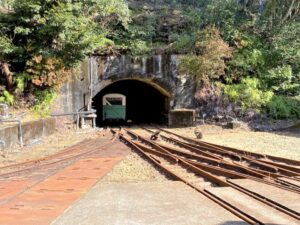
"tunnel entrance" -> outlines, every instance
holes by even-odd
[[[125,123],[121,121],[111,120],[104,120],[103,115],[103,96],[107,96],[109,94],[120,94],[126,96],[126,117],[125,121],[132,121],[133,124],[148,124],[152,123],[161,124],[167,123],[167,115],[169,110],[170,102],[170,96],[167,91],[160,87],[156,85],[146,82],[139,80],[130,79],[117,81],[109,85],[100,91],[93,99],[93,107],[97,112],[97,125],[100,126],[114,124]]]

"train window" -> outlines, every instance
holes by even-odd
[[[106,98],[107,103],[111,105],[122,105],[122,98]]]

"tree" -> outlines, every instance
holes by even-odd
[[[207,82],[213,79],[219,78],[220,76],[225,74],[225,70],[226,66],[225,61],[232,57],[232,50],[226,42],[224,42],[220,35],[220,33],[218,29],[214,27],[208,27],[202,31],[198,32],[197,37],[195,44],[195,50],[194,55],[189,55],[182,58],[180,65],[180,69],[181,73],[186,73],[196,78],[196,80],[201,81]]]
[[[290,22],[283,26],[278,33],[273,36],[273,38],[272,49],[277,52],[280,56],[280,62],[276,63],[287,64],[292,65],[294,71],[300,75],[300,43],[299,39],[300,35],[300,23],[298,22]]]
[[[280,26],[288,22],[289,21],[294,20],[298,17],[300,16],[300,1],[298,0],[284,0],[286,1],[278,0],[267,0],[266,3],[265,9],[263,13],[263,17],[267,22],[268,27],[271,29],[275,26]]]
[[[13,86],[16,87],[15,82],[25,77],[28,85],[33,89],[42,87],[46,88],[55,86],[62,82],[72,73],[72,69],[76,68],[84,58],[98,49],[114,43],[108,38],[109,34],[117,25],[126,27],[129,19],[129,10],[127,4],[122,0],[88,0],[84,1],[74,0],[15,0],[12,6],[13,10],[4,13],[0,13],[0,59],[2,71],[6,78],[6,86],[11,92]]]
[[[2,12],[6,12],[10,10],[11,10],[14,0],[0,0],[0,11]]]

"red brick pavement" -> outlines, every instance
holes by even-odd
[[[8,180],[0,181],[0,225],[38,225],[49,224],[75,201],[83,195],[88,192],[88,190],[117,164],[121,160],[129,153],[129,149],[120,142],[115,141],[87,158],[83,158],[68,166],[59,170],[55,173],[41,180],[34,177],[19,178],[14,180]],[[93,147],[97,148],[103,144],[103,140],[100,138],[89,144],[89,148]]]

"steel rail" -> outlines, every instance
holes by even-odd
[[[68,149],[67,150],[63,150],[53,154],[37,159],[33,160],[31,160],[19,163],[9,165],[0,167],[0,171],[3,170],[11,169],[12,168],[16,168],[33,164],[37,164],[43,161],[49,160],[53,158],[57,157],[61,155],[66,155],[69,153],[75,152],[79,150],[73,148],[76,147],[74,146],[79,147],[84,146],[90,142],[94,140],[90,139],[81,142],[75,145],[68,147]]]
[[[300,222],[300,213],[285,206],[264,196],[250,190],[232,182],[233,181],[228,180],[226,181],[233,186],[232,187],[243,192],[248,192],[251,196],[252,197],[268,205],[273,207],[282,212],[287,214],[292,217],[299,220]]]
[[[191,147],[190,147],[186,145],[181,146],[187,149],[192,152],[198,153],[199,155],[199,157],[203,157],[203,159],[211,159],[218,160],[218,162],[222,161],[226,161],[222,158],[224,157],[217,156],[213,154],[206,152],[204,152],[198,149]],[[148,140],[140,135],[137,134],[125,128],[123,128],[126,132],[130,134],[136,138],[142,139],[142,140],[147,142],[148,141],[148,144],[152,145],[155,143]],[[160,144],[155,144],[158,145]],[[228,160],[227,162],[229,163]]]
[[[178,155],[182,155],[186,157],[191,158],[198,160],[207,161],[207,162],[217,164],[217,166],[221,169],[227,170],[228,172],[230,171],[236,174],[238,173],[240,177],[241,176],[263,183],[277,187],[286,190],[298,193],[300,193],[299,186],[296,185],[291,183],[286,182],[281,182],[282,180],[277,179],[273,179],[274,181],[280,183],[278,184],[262,178],[266,178],[267,176],[265,175],[252,170],[244,166],[237,164],[230,164],[225,161],[219,161],[211,159],[202,160],[204,159],[200,157],[199,156],[173,149],[167,146],[164,146],[160,144],[157,144],[160,146],[173,153]],[[291,186],[295,187],[293,188],[286,188],[286,185]],[[244,174],[236,170],[242,170],[242,171],[247,174]],[[285,186],[281,186],[280,184],[286,184]],[[198,163],[194,162],[195,166],[196,165]],[[188,160],[192,162],[194,161],[190,160]],[[206,166],[207,165],[201,164],[202,165]]]
[[[233,183],[229,183],[229,186],[239,191],[244,193],[251,197],[264,203],[282,212],[299,220],[300,220],[300,213],[288,208],[283,205],[273,201],[272,200],[260,195],[245,188],[243,188],[237,185],[233,186],[235,185]],[[210,173],[213,170],[219,170],[219,168],[205,165],[204,166],[199,163],[196,163],[192,161],[186,160],[185,161],[195,165],[195,166],[199,166],[199,164],[205,168],[203,169],[210,169]],[[252,177],[243,177],[245,178],[252,179]],[[222,170],[220,171],[224,172],[226,171]],[[228,180],[226,182],[228,185]],[[254,179],[252,180],[256,180],[256,181],[258,180]],[[196,171],[195,171],[196,173],[198,172]]]
[[[186,160],[184,160],[170,153],[163,153],[152,150],[136,142],[134,142],[134,144],[145,151],[149,151],[152,153],[160,155],[162,157],[168,157],[173,159],[173,161],[175,157],[177,163],[178,161],[182,163],[189,168],[194,172],[199,175],[202,176],[212,182],[214,182],[218,184],[219,185],[225,186],[229,186],[253,198],[286,214],[290,216],[299,220],[300,220],[300,214],[280,204],[258,194],[247,189],[234,185],[228,181],[224,181],[215,176],[205,172],[204,170],[196,170],[194,166]]]
[[[210,192],[206,190],[198,188],[182,177],[176,173],[163,166],[158,159],[151,155],[146,153],[134,143],[130,140],[121,135],[120,134],[119,139],[123,141],[133,148],[135,150],[141,154],[151,162],[158,167],[177,180],[181,181],[187,185],[191,187],[212,201],[216,203],[225,209],[249,224],[254,225],[260,224],[263,225],[264,223],[260,221],[243,211],[237,208],[228,202],[222,199]]]
[[[248,162],[261,168],[262,169],[269,170],[266,172],[271,172],[275,173],[279,172],[284,175],[291,176],[295,176],[300,175],[297,173],[292,171],[286,170],[288,169],[281,168],[256,160],[243,155],[239,156],[235,155],[234,156],[244,160]],[[192,148],[197,149],[197,146],[192,145],[194,144],[185,143],[174,138],[163,136],[165,135],[159,135],[163,138],[184,147],[185,146],[189,146]],[[211,149],[208,151],[212,151],[216,153],[217,154],[224,154],[222,149]],[[200,147],[198,146],[198,148],[202,148]]]
[[[273,168],[273,170],[281,172],[281,174],[276,173],[269,171],[265,171],[261,169],[253,168],[251,169],[258,172],[263,173],[274,178],[277,177],[283,177],[290,178],[294,180],[300,181],[300,179],[295,177],[290,177],[299,175],[298,173],[287,169],[276,167],[278,166],[267,165],[266,163],[258,161],[259,160],[248,158],[250,157],[241,156],[241,158],[253,164],[261,166],[264,168]],[[286,181],[278,180],[277,178],[277,182],[280,183],[287,185],[292,186],[299,188],[300,188],[300,186],[290,183]],[[177,140],[173,138],[171,138],[161,135],[163,139],[165,139],[171,142],[176,143]],[[197,148],[196,146],[186,143],[189,145],[195,148]],[[237,162],[232,162],[235,164],[240,164]]]
[[[191,138],[176,134],[176,133],[161,128],[157,128],[157,129],[169,134],[176,136],[180,138],[189,142],[192,142],[201,146],[205,145],[209,147],[213,146],[216,147],[224,149],[230,151],[235,152],[239,154],[242,154],[255,157],[264,159],[266,158],[271,160],[280,162],[297,166],[300,166],[300,161],[296,160],[288,159],[280,157],[263,154],[255,153],[235,148],[228,147],[220,145],[210,143],[198,140],[193,139]],[[148,130],[152,132],[151,130],[147,129]]]
[[[256,172],[262,174],[264,174],[264,177],[272,177],[274,181],[285,186],[288,186],[293,189],[297,191],[300,191],[300,186],[283,180],[277,179],[275,178],[279,177],[283,177],[290,178],[290,176],[288,176],[271,172],[269,171],[265,171],[260,169],[254,168],[250,168],[243,166],[239,163],[238,162],[234,162],[232,163],[236,165],[242,167],[248,171]],[[264,163],[259,162],[257,163],[255,159],[247,158],[244,156],[239,156],[235,154],[237,153],[231,153],[236,155],[234,156],[237,158],[246,158],[247,161],[253,164],[259,164],[261,167],[262,163],[265,168],[269,168],[271,167],[276,171],[281,170],[281,168],[279,168],[279,169],[273,166],[269,166],[264,164]],[[180,145],[178,142],[183,143],[178,140],[173,138],[167,137],[163,135],[160,135],[162,138],[172,143],[174,143]],[[189,144],[190,143],[186,143],[184,144],[189,145],[194,148],[197,148],[197,146]],[[214,150],[206,147],[206,150],[209,151],[214,151]],[[216,153],[220,151],[223,152],[223,150],[215,150]],[[152,132],[151,130],[144,128],[146,130],[150,132]],[[293,176],[294,174],[295,176],[294,172],[291,172]],[[181,145],[181,147],[184,147],[184,145]],[[289,174],[289,170],[284,172],[288,172]],[[297,180],[299,179],[295,178],[293,179]]]
[[[256,173],[256,175],[260,175],[261,178],[265,177],[266,178],[272,177],[274,181],[280,184],[288,187],[290,191],[296,191],[298,194],[300,191],[300,186],[283,180],[277,179],[275,179],[279,177],[292,178],[292,177],[285,175],[275,173],[268,171],[267,171],[260,169],[247,167],[242,165],[238,162],[233,161],[232,164],[250,172],[250,171]],[[173,138],[170,138],[163,135],[160,135],[162,138],[172,143],[178,144],[179,141]],[[274,171],[281,170],[282,169],[274,167]],[[248,163],[249,162],[253,163],[253,161],[252,159],[248,159]],[[271,167],[267,165],[263,165],[267,168]],[[198,147],[196,146],[191,146],[196,148]],[[241,158],[246,158],[243,156],[241,156]],[[255,163],[256,165],[256,161],[254,161],[254,165]],[[263,163],[257,163],[260,165]],[[295,178],[293,179],[297,180],[299,179]],[[184,147],[184,145],[182,145],[180,146]],[[295,175],[293,172],[291,173],[294,175]],[[188,143],[185,144],[189,145]]]
[[[180,159],[185,161],[197,167],[203,168],[204,169],[208,169],[210,173],[212,173],[216,172],[216,174],[227,175],[231,176],[230,178],[234,177],[241,178],[247,178],[251,176],[244,175],[240,173],[224,169],[223,169],[219,167],[209,165],[205,165],[185,158],[183,158],[176,156],[177,157]],[[170,153],[164,153],[156,150],[152,150],[142,145],[138,142],[134,141],[131,141],[134,143],[142,149],[150,153],[157,154],[161,156],[169,156]],[[172,152],[171,155],[173,155]],[[175,159],[176,161],[176,158]]]
[[[250,163],[266,169],[271,170],[266,172],[270,173],[271,171],[275,172],[275,173],[279,172],[283,175],[287,175],[288,177],[293,176],[297,176],[300,174],[296,172],[294,172],[298,170],[298,168],[294,168],[294,171],[288,169],[282,166],[278,167],[274,165],[271,165],[264,161],[250,158],[250,157],[242,155],[238,155],[235,153],[229,153],[225,150],[219,147],[211,146],[214,148],[203,147],[208,151],[212,151],[221,154],[226,154],[230,156],[248,161]],[[185,143],[171,137],[167,137],[163,135],[160,134],[161,137],[167,141],[175,143],[184,147],[184,145],[188,145],[192,147],[197,149],[197,145],[194,145],[190,143]],[[149,132],[153,132],[153,131],[143,128]],[[298,177],[293,179],[298,180]],[[161,130],[165,132],[165,130],[161,129]],[[184,138],[181,135],[180,138]],[[283,182],[278,181],[282,184]],[[169,133],[173,134],[172,132]],[[198,147],[199,149],[199,144]]]
[[[242,156],[239,156],[243,159],[252,163],[263,166],[263,167],[272,169],[277,172],[277,171],[286,174],[284,175],[288,175],[295,176],[300,174],[296,171],[298,171],[298,168],[294,168],[294,166],[292,170],[286,167],[289,167],[287,166],[281,166],[280,164],[279,168],[275,162],[274,164],[264,161],[265,160],[260,160],[247,156],[240,155]],[[215,149],[211,149],[211,151],[218,151],[223,152],[223,150],[221,149],[217,150]],[[239,157],[237,154],[238,153],[233,153],[232,152],[233,156]],[[188,145],[195,147],[196,147],[195,145],[191,144],[188,143]],[[175,138],[174,140],[176,140]]]
[[[221,160],[217,160],[210,158],[202,156],[192,153],[187,153],[187,152],[176,149],[169,146],[161,145],[163,144],[157,144],[160,146],[166,149],[171,152],[173,152],[178,155],[183,155],[183,156],[191,158],[209,163],[218,164],[216,165],[221,166],[228,169],[229,168],[236,171],[237,170],[241,170],[246,173],[254,177],[262,178],[266,177],[266,175],[262,173],[257,172],[242,165],[229,162],[230,161]]]
[[[2,174],[0,174],[0,178],[2,177],[6,178],[15,176],[25,172],[30,171],[35,169],[39,169],[53,165],[64,162],[67,162],[71,160],[72,159],[78,159],[84,156],[92,154],[98,151],[99,151],[98,147],[97,149],[93,149],[79,154],[70,156],[62,159],[58,159],[57,161],[52,162],[48,162],[44,164],[32,165],[31,167],[19,170],[6,173]],[[100,145],[100,149],[107,146],[111,144],[112,141],[109,142],[101,146]]]
[[[291,166],[289,165],[282,164],[274,162],[268,161],[261,159],[256,159],[259,161],[269,164],[273,165],[277,167],[281,167],[281,168],[285,169],[299,173],[300,173],[300,168]]]
[[[279,168],[280,171],[280,169],[284,169],[284,171],[289,173],[291,172],[293,176],[298,176],[300,172],[300,168],[291,166],[292,165],[287,165],[274,162],[267,161],[262,159],[257,159],[257,156],[261,157],[261,158],[266,156],[264,155],[258,154],[240,150],[237,150],[232,153],[246,155],[248,158],[251,157],[255,160],[262,163],[271,165]],[[286,177],[293,180],[300,181],[300,178],[282,175],[277,175],[276,173],[266,172],[262,170],[257,169],[254,169],[258,172],[274,177],[278,177],[283,176],[281,177]],[[202,142],[200,146],[205,149],[209,151],[216,148],[219,150],[226,151],[227,147],[211,144],[204,142],[204,143],[208,144],[204,146],[203,147]],[[162,131],[176,136],[186,141],[189,141],[194,143],[198,145],[199,147],[199,142],[196,140],[192,139],[182,136],[176,134],[172,132],[167,131],[163,129],[159,129]],[[285,160],[284,158],[275,157],[271,156],[268,156],[270,161],[270,158],[280,159]],[[153,133],[153,131],[147,128],[142,128],[145,130],[149,132]],[[298,161],[286,159],[288,162],[292,161],[292,163],[298,162]],[[195,145],[191,145],[191,143],[185,143],[195,147],[197,147]]]
[[[181,165],[180,164],[189,168],[189,170],[190,170],[203,177],[211,182],[215,183],[216,184],[221,187],[224,187],[229,186],[226,181],[215,176],[199,168],[180,158],[175,156],[170,153],[160,153],[154,150],[152,150],[152,153],[156,153],[164,157],[166,157],[170,158],[179,165]],[[146,151],[150,151],[147,147],[140,144],[136,142],[133,142],[135,145],[142,149]]]
[[[270,177],[277,177],[281,175],[271,173],[271,172],[262,171],[257,169],[247,167],[240,164],[236,162],[231,162],[220,159],[218,162],[220,164],[225,164],[228,166],[233,166],[237,167],[234,169],[241,169],[245,172],[246,171],[249,175],[249,172],[252,176],[254,173],[256,177],[261,178],[265,178],[263,179],[255,179],[256,181],[271,185],[282,189],[297,193],[300,193],[300,187],[294,184],[284,181],[277,179],[272,179],[273,182],[269,181]],[[154,142],[152,142],[148,140],[142,136],[135,133],[124,128],[127,132],[133,136],[138,139],[140,139],[148,144],[153,145]],[[163,147],[169,151],[173,152],[178,153],[178,150],[171,149],[170,147]],[[186,156],[192,156],[182,152],[180,153]],[[212,157],[211,160],[212,162]],[[264,179],[269,179],[267,180]],[[273,183],[276,182],[278,183]]]

